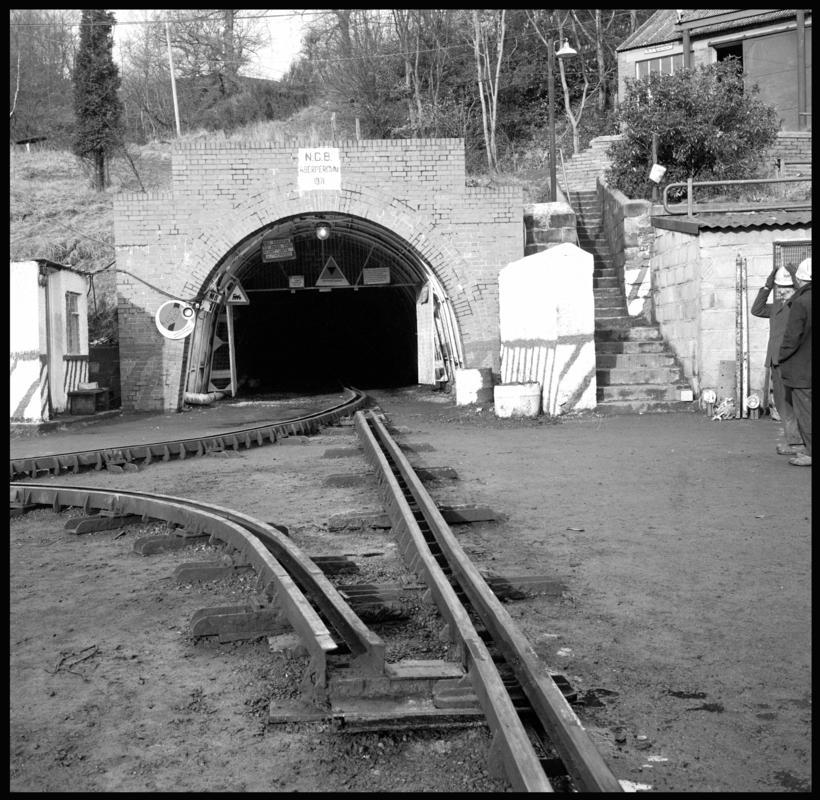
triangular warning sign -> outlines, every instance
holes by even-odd
[[[246,293],[240,283],[236,283],[229,295],[226,302],[230,305],[245,305],[249,304],[249,299]]]
[[[327,261],[315,284],[317,287],[350,286],[349,282],[336,263],[331,255]]]

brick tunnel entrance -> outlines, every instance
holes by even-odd
[[[441,385],[459,368],[499,368],[498,271],[523,253],[521,187],[467,185],[463,139],[360,140],[328,143],[309,141],[232,141],[215,139],[176,142],[172,155],[171,184],[166,192],[117,194],[114,205],[122,406],[126,411],[180,410],[188,393],[209,393],[230,386],[241,393],[265,387],[273,390],[332,376],[366,388],[414,384]],[[196,327],[181,337],[157,325],[168,303]],[[317,239],[316,225],[330,224],[329,237]],[[236,292],[248,305],[226,303]]]
[[[331,212],[303,214],[280,220],[258,231],[232,249],[210,278],[206,295],[216,301],[202,306],[190,353],[187,387],[188,392],[225,391],[237,396],[276,392],[330,390],[338,387],[339,382],[361,388],[385,388],[452,380],[453,370],[460,365],[460,342],[442,289],[429,265],[412,246],[391,230],[363,218]]]

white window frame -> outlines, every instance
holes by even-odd
[[[80,328],[80,293],[68,291],[65,294],[66,320],[66,355],[81,355]]]

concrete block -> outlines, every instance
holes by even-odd
[[[537,382],[532,383],[506,384],[494,386],[494,409],[496,416],[504,418],[515,417],[536,417],[541,411],[541,384]]]
[[[478,369],[455,369],[455,393],[456,405],[466,405],[474,403],[488,403],[493,401],[492,371],[489,367]]]

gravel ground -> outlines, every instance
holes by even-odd
[[[503,575],[546,576],[564,584],[564,592],[509,602],[506,606],[551,670],[566,675],[582,702],[575,708],[612,770],[627,788],[643,791],[811,791],[810,469],[797,469],[774,454],[776,427],[770,420],[713,422],[697,413],[604,418],[592,414],[556,420],[499,420],[487,409],[455,406],[446,395],[410,390],[373,393],[404,446],[419,444],[414,459],[428,466],[454,466],[461,479],[430,486],[437,501],[491,505],[501,519],[453,528],[480,568]],[[75,537],[62,529],[67,515],[40,510],[10,522],[10,789],[18,791],[311,791],[505,791],[506,782],[487,773],[489,735],[483,726],[438,733],[342,734],[325,723],[266,725],[269,701],[294,699],[303,667],[298,656],[273,650],[267,640],[227,644],[190,638],[189,621],[196,609],[241,602],[254,590],[251,575],[205,584],[178,585],[171,577],[176,564],[218,556],[206,547],[145,558],[132,552],[133,541],[157,522]],[[363,456],[329,457],[330,449],[356,446],[351,429],[334,430],[229,455],[153,464],[138,473],[93,472],[42,479],[46,482],[133,489],[207,500],[286,526],[295,542],[310,554],[381,552],[363,560],[359,580],[414,582],[395,556],[389,530],[332,531],[326,522],[335,514],[381,510],[374,479],[353,487],[326,486],[327,476],[367,470]],[[409,593],[410,621],[384,630],[389,658],[444,656],[436,622]]]

